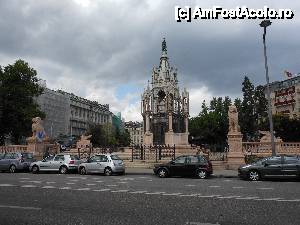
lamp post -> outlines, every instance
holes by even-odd
[[[268,67],[267,63],[266,44],[266,28],[271,25],[271,21],[269,20],[263,20],[260,24],[261,28],[262,26],[264,30],[263,37],[264,50],[265,68],[266,74],[267,90],[268,108],[268,114],[270,127],[271,141],[272,152],[272,156],[275,156],[276,154],[274,138],[274,133],[272,116],[271,105],[270,91],[269,82]]]

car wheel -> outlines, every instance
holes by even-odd
[[[249,176],[248,174],[249,180],[253,181],[257,181],[260,180],[260,176],[259,172],[255,170],[251,170],[250,172],[249,170]]]
[[[66,166],[61,166],[59,169],[59,173],[62,174],[66,174],[68,170]]]
[[[32,167],[32,173],[37,174],[39,171],[38,165],[37,167],[36,165]]]
[[[80,167],[79,172],[81,175],[86,175],[87,174],[86,169],[85,167]]]
[[[206,179],[207,177],[207,171],[205,170],[198,170],[197,174],[198,178],[202,179]]]
[[[157,172],[158,177],[162,178],[166,178],[168,174],[168,171],[164,168],[162,168],[158,170],[158,174]]]
[[[104,173],[105,176],[111,176],[112,174],[112,170],[109,168],[105,168]]]
[[[10,174],[11,173],[15,173],[16,171],[16,166],[15,165],[11,165],[9,169]]]

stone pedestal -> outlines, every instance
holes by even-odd
[[[49,143],[48,141],[39,142],[35,140],[28,142],[27,148],[27,152],[29,152],[33,153],[33,154],[35,158],[35,159],[39,160],[43,159],[44,156],[46,152],[46,146],[50,144]]]
[[[240,165],[245,164],[243,151],[242,150],[242,139],[243,135],[239,132],[232,132],[228,133],[228,139],[229,151],[227,155],[227,169],[237,169]]]
[[[171,146],[175,144],[176,146],[179,145],[187,146],[189,145],[188,140],[188,133],[175,133],[172,131],[170,131],[165,133],[165,144],[167,145],[171,145]]]
[[[153,145],[153,133],[152,133],[148,131],[149,132],[145,132],[143,138],[143,144],[146,145]]]

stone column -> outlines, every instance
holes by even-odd
[[[188,133],[188,116],[185,116],[185,133]]]
[[[146,113],[146,132],[147,134],[150,130],[150,126],[149,128],[150,122],[150,120],[149,115],[150,114]]]
[[[172,112],[169,112],[169,118],[168,116],[169,124],[169,132],[173,132],[172,125],[173,125]]]

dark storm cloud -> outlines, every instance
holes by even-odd
[[[211,93],[218,95],[240,95],[242,76],[247,75],[257,84],[264,83],[264,72],[262,38],[262,30],[259,26],[259,20],[251,21],[197,21],[190,24],[184,22],[176,23],[174,19],[174,6],[183,3],[170,1],[91,1],[90,5],[85,7],[72,1],[30,1],[0,0],[0,51],[0,55],[12,60],[11,63],[18,58],[23,58],[38,66],[37,71],[52,85],[58,79],[64,76],[84,83],[88,80],[111,87],[120,85],[129,81],[138,85],[146,85],[146,81],[151,78],[151,68],[159,63],[161,37],[166,37],[171,64],[179,68],[179,83],[190,88],[196,88],[205,85]],[[275,4],[270,1],[251,1],[251,5],[244,1],[237,2],[223,1],[216,2],[210,1],[192,1],[184,5],[212,7],[218,5],[229,8],[245,5],[255,8],[260,8],[265,5],[276,8],[290,8],[295,11],[295,18],[290,21],[274,21],[268,32],[267,40],[271,80],[279,80],[284,78],[282,70],[287,69],[295,72],[300,72],[299,30],[300,26],[298,12],[300,8],[298,4],[291,1]],[[77,93],[86,93],[84,86]],[[7,62],[0,58],[0,65]]]

